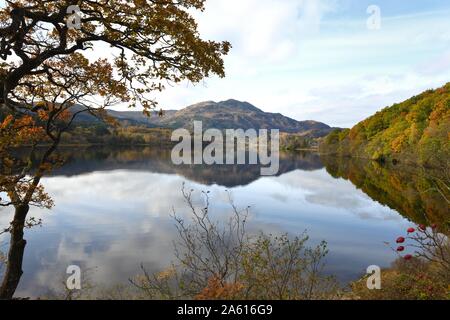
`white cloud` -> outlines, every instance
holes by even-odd
[[[406,15],[382,16],[382,28],[378,31],[369,31],[366,26],[367,13],[349,0],[241,0],[231,4],[229,0],[207,0],[205,12],[194,12],[202,37],[216,41],[227,40],[234,46],[225,60],[226,78],[212,77],[195,86],[189,83],[177,85],[153,96],[164,109],[179,109],[201,101],[211,100],[218,101],[232,98],[249,102],[268,112],[279,112],[299,120],[318,120],[333,126],[349,127],[384,107],[408,98],[426,89],[442,86],[450,79],[450,23],[447,12],[426,12]],[[124,105],[116,109],[126,109]]]
[[[408,98],[424,90],[441,86],[450,80],[450,41],[450,21],[443,11],[383,18],[381,31],[367,31],[365,20],[366,12],[362,11],[359,17],[332,20],[328,17],[343,10],[336,1],[303,1],[243,0],[236,6],[230,6],[227,0],[210,0],[205,13],[199,16],[200,27],[205,37],[217,40],[230,40],[235,46],[226,60],[227,77],[223,79],[207,79],[202,85],[171,88],[158,97],[164,108],[179,108],[204,100],[224,100],[230,98],[248,101],[268,112],[279,112],[299,120],[312,119],[325,122],[331,125],[349,127],[384,107]]]
[[[296,51],[302,36],[314,34],[319,31],[322,18],[324,13],[332,9],[332,1],[326,0],[253,0],[240,1],[231,5],[229,0],[211,0],[206,3],[206,11],[196,16],[199,22],[200,31],[203,36],[217,40],[227,39],[233,43],[233,55],[242,58],[254,58],[273,62],[288,58]]]

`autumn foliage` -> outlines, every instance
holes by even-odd
[[[369,290],[365,285],[365,281],[357,281],[352,284],[352,290],[353,298],[361,299],[382,300],[446,300],[450,299],[450,242],[448,236],[448,228],[445,224],[440,226],[436,225],[429,226],[423,225],[408,228],[405,235],[398,238],[396,242],[404,245],[390,248],[400,257],[393,263],[391,268],[384,269],[381,274],[381,289],[377,290]]]
[[[210,208],[208,191],[203,193],[205,205],[200,207],[194,206],[193,191],[182,190],[191,214],[192,221],[182,219],[178,216],[174,216],[180,239],[175,244],[175,252],[176,260],[172,266],[159,273],[148,273],[143,266],[143,274],[131,280],[136,288],[148,299],[178,299],[221,300],[226,299],[291,300],[330,299],[338,296],[338,287],[334,278],[326,276],[323,271],[324,265],[323,259],[328,253],[326,242],[314,247],[307,246],[308,238],[306,234],[297,237],[267,234],[252,235],[246,229],[246,222],[248,218],[248,209],[239,210],[231,201],[232,213],[223,222],[213,220]]]
[[[356,187],[381,204],[395,210],[413,223],[430,225],[434,223],[441,224],[450,222],[449,202],[450,198],[450,175],[450,171],[437,168],[426,168],[399,164],[395,165],[388,163],[384,164],[374,161],[360,159],[340,157],[322,156],[322,160],[327,170],[333,177],[346,179],[353,183]]]
[[[94,1],[49,1],[17,0],[8,2],[0,11],[0,33],[2,40],[0,48],[0,59],[4,61],[0,66],[0,103],[17,109],[34,107],[36,102],[42,101],[59,102],[76,102],[87,107],[101,107],[123,101],[132,106],[142,106],[146,112],[157,104],[150,94],[156,91],[161,91],[167,83],[178,83],[184,80],[195,83],[213,74],[224,77],[223,56],[229,52],[231,45],[227,42],[206,41],[200,38],[192,11],[204,9],[204,0],[191,0],[175,1],[171,0],[151,1],[100,0]],[[90,60],[87,53],[92,50],[100,53],[100,58]],[[74,4],[78,12],[75,18],[72,14]],[[74,19],[79,21],[76,26],[70,24]],[[102,99],[96,102],[93,95]],[[37,101],[32,97],[40,97]]]
[[[0,11],[0,194],[6,194],[5,199],[0,198],[0,206],[14,206],[14,219],[8,231],[11,235],[8,264],[0,290],[0,299],[12,299],[23,273],[22,266],[25,244],[23,229],[26,225],[30,205],[49,207],[53,204],[40,183],[42,178],[60,161],[54,157],[63,135],[67,133],[76,117],[82,113],[87,113],[99,119],[114,124],[111,118],[107,115],[106,108],[118,103],[141,107],[147,115],[156,104],[153,95],[155,91],[161,91],[167,83],[174,84],[184,81],[196,83],[211,75],[225,76],[223,58],[230,50],[230,43],[203,40],[199,35],[196,22],[192,15],[192,10],[203,10],[205,0],[161,1],[141,0],[137,1],[115,0],[81,1],[63,0],[35,1],[31,0],[5,1]],[[38,144],[46,144],[46,149],[38,160],[35,151]],[[15,157],[19,146],[29,146],[24,157]],[[94,51],[100,55],[94,59],[90,51]]]
[[[450,149],[450,83],[436,90],[429,90],[403,102],[384,109],[374,115],[359,123],[350,130],[337,130],[329,134],[321,145],[322,152],[382,161],[389,161],[421,164],[425,166],[449,169]]]
[[[236,299],[240,295],[244,288],[244,285],[239,283],[229,283],[222,281],[219,276],[214,276],[208,280],[208,285],[197,295],[195,297],[196,300],[231,300]]]

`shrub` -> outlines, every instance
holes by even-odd
[[[382,272],[382,286],[381,290],[371,290],[367,289],[365,281],[361,280],[352,284],[352,293],[356,299],[399,300],[435,300],[450,299],[450,242],[448,236],[448,227],[444,226],[439,229],[436,225],[429,227],[422,225],[407,229],[407,235],[398,238],[396,242],[401,245],[393,249],[399,256],[390,269],[387,269]]]
[[[203,192],[205,204],[200,210],[194,206],[192,199],[192,191],[186,192],[183,188],[183,194],[191,213],[191,224],[174,214],[180,240],[175,245],[176,263],[165,271],[158,273],[150,274],[143,268],[143,274],[130,281],[149,299],[303,299],[316,299],[337,296],[337,282],[331,277],[326,277],[323,273],[323,259],[328,252],[325,241],[313,249],[306,245],[308,238],[305,233],[299,237],[291,238],[286,235],[278,236],[262,234],[255,236],[249,234],[246,229],[249,209],[239,210],[230,199],[232,213],[226,222],[213,221],[210,214],[209,196],[207,192]]]

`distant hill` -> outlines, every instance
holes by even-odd
[[[331,127],[323,123],[314,121],[298,121],[285,116],[279,113],[268,113],[261,110],[249,103],[235,100],[226,100],[228,101],[216,102],[210,101],[198,103],[178,111],[172,110],[165,110],[163,116],[159,117],[156,113],[149,118],[140,111],[126,111],[122,112],[118,111],[108,110],[108,114],[116,119],[123,124],[128,125],[142,125],[152,128],[156,127],[161,128],[171,128],[169,129],[182,128],[191,129],[193,125],[193,121],[203,121],[203,129],[213,128],[222,129],[278,129],[283,132],[290,133],[303,133],[315,137],[323,137],[333,130]],[[78,119],[78,122],[85,122],[96,121],[92,116],[85,114]]]
[[[247,102],[242,102],[235,100],[226,100],[228,101],[216,102],[209,101],[196,104],[166,116],[161,122],[164,126],[175,128],[181,127],[190,128],[193,120],[202,121],[204,128],[233,129],[233,128],[252,129],[278,129],[284,132],[294,133],[315,130],[328,130],[332,129],[328,125],[314,121],[299,121],[286,117],[279,113],[268,113],[259,109]]]
[[[324,153],[364,158],[374,160],[413,163],[449,169],[450,159],[450,82],[443,87],[436,90],[429,90],[419,95],[400,103],[387,108],[359,123],[350,130],[335,130],[324,139],[320,146],[320,150]]]

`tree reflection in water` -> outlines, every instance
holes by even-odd
[[[3,278],[0,290],[0,298],[9,300],[13,297],[22,276],[22,265],[26,242],[24,238],[24,229],[41,223],[27,217],[30,206],[51,207],[52,202],[40,184],[40,179],[45,175],[57,176],[62,175],[68,176],[97,171],[107,171],[119,169],[128,169],[136,171],[156,172],[183,176],[188,179],[207,185],[217,184],[228,187],[246,185],[260,178],[258,166],[174,166],[170,161],[170,150],[157,150],[149,148],[100,148],[77,150],[62,148],[57,156],[47,149],[23,150],[16,153],[14,170],[7,171],[2,165],[1,186],[2,195],[8,193],[8,200],[3,196],[2,205],[15,208],[11,224],[3,231],[10,234],[10,242],[0,247],[4,254],[0,261],[0,272]],[[450,220],[449,207],[445,200],[448,196],[448,188],[436,189],[436,181],[444,181],[448,186],[448,178],[444,174],[449,171],[409,167],[400,165],[381,165],[377,163],[346,158],[341,159],[324,157],[311,153],[300,153],[298,154],[283,154],[280,160],[280,175],[295,170],[316,170],[324,167],[333,177],[347,179],[374,200],[395,210],[408,219],[416,223],[424,223],[428,225],[435,223],[441,224]],[[67,160],[63,166],[57,166],[63,158]],[[52,166],[52,172],[47,171]]]

